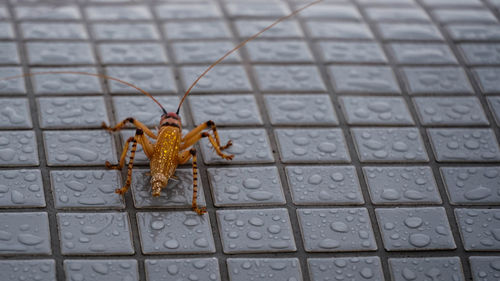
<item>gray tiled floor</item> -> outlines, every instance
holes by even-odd
[[[151,101],[130,87],[91,76],[54,73],[0,82],[0,280],[188,280],[235,281],[260,280],[316,281],[333,280],[377,281],[422,280],[487,281],[500,279],[500,150],[498,142],[500,118],[500,0],[329,0],[281,23],[229,57],[202,79],[180,110],[185,130],[211,119],[218,125],[222,144],[231,139],[234,161],[220,160],[206,140],[198,144],[199,205],[208,207],[208,214],[200,216],[191,211],[192,178],[190,163],[179,168],[159,197],[152,197],[147,159],[140,148],[130,190],[122,199],[113,191],[124,183],[125,172],[105,170],[104,161],[118,162],[124,140],[135,133],[131,127],[112,136],[101,129],[101,122],[114,125],[128,116],[143,121],[154,131],[162,111]],[[233,46],[308,0],[189,0],[82,0],[60,1],[38,0],[0,0],[0,78],[45,71],[79,71],[104,74],[128,81],[154,94],[168,110],[174,110],[182,93],[209,64]]]

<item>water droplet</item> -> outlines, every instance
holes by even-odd
[[[416,247],[421,248],[426,246],[430,244],[431,240],[431,239],[428,235],[419,233],[415,233],[417,234],[411,234],[409,238],[409,243]]]
[[[175,249],[179,247],[180,246],[178,241],[173,239],[166,241],[164,244],[165,247],[169,249]]]
[[[491,189],[490,189],[486,187],[480,186],[476,188],[468,191],[464,193],[464,197],[469,200],[479,200],[484,199],[490,196],[492,193]]]
[[[199,247],[205,248],[209,246],[209,244],[208,240],[202,237],[203,238],[199,238],[194,241],[194,245],[198,246]]]
[[[153,221],[151,224],[151,228],[155,230],[160,230],[164,228],[165,227],[165,223],[164,225],[163,221]]]
[[[252,178],[248,178],[243,181],[243,186],[248,189],[255,189],[260,188],[262,184],[260,180]]]
[[[335,231],[344,233],[348,231],[349,229],[347,225],[348,224],[338,221],[335,222],[331,223],[330,228]]]
[[[336,240],[330,239],[326,238],[328,239],[324,239],[319,243],[319,247],[326,249],[331,249],[336,248],[340,246],[340,243]]]
[[[421,218],[417,217],[410,217],[406,219],[405,219],[404,223],[407,227],[412,228],[417,228],[421,226],[423,222],[423,220]]]

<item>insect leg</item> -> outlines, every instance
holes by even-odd
[[[112,127],[108,126],[105,122],[102,122],[101,126],[105,129],[110,132],[114,132],[122,129],[127,123],[131,123],[132,124],[143,131],[144,132],[150,137],[154,139],[158,138],[157,137],[148,127],[139,121],[133,118],[129,118],[131,117],[125,119],[119,123],[114,127]]]
[[[181,143],[181,145],[180,149],[185,149],[193,145],[197,142],[202,138],[207,136],[212,145],[218,155],[224,159],[228,160],[232,160],[234,156],[235,155],[229,154],[225,154],[221,151],[226,148],[229,144],[229,147],[232,143],[229,141],[227,146],[221,148],[220,146],[212,136],[207,132],[201,132],[196,135],[192,136],[193,137],[187,139],[185,138],[184,142]]]
[[[198,215],[202,215],[207,212],[205,207],[198,207],[197,200],[198,186],[198,182],[197,173],[198,175],[197,168],[197,162],[196,151],[194,148],[190,148],[189,152],[192,156],[193,182],[193,188],[192,207],[193,211],[195,211]]]
[[[194,129],[183,137],[182,142],[186,142],[187,140],[192,138],[194,137],[204,130],[208,128],[212,130],[218,147],[221,149],[219,150],[224,150],[231,146],[232,142],[229,140],[225,146],[221,146],[220,142],[219,137],[215,123],[211,120],[210,120],[203,123],[201,124]],[[186,148],[190,146],[191,145],[183,147]],[[197,141],[193,142],[194,143]]]
[[[128,139],[132,142],[131,154],[130,155],[128,166],[126,182],[124,186],[120,189],[116,189],[114,193],[120,194],[122,195],[126,193],[130,187],[131,183],[132,176],[132,172],[133,164],[137,147],[137,141],[138,135],[143,135],[143,131],[141,129],[137,129],[136,132],[135,136]],[[126,155],[126,151],[124,149],[125,153]],[[123,157],[123,152],[122,155]],[[123,159],[125,158],[124,156]]]
[[[108,161],[105,162],[105,164],[106,168],[120,170],[123,166],[125,162],[126,154],[127,154],[130,142],[135,141],[134,137],[131,137],[127,139],[124,145],[122,153],[120,159],[119,164],[115,165],[113,165]]]

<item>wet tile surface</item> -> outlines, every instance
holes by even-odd
[[[249,167],[247,168],[210,168],[207,170],[212,189],[213,198],[215,206],[242,206],[246,205],[250,206],[255,205],[283,205],[286,201],[283,192],[278,170],[274,167]]]
[[[200,216],[191,211],[184,212],[170,211],[168,212],[141,212],[137,213],[137,221],[139,228],[141,239],[141,246],[143,254],[168,254],[191,253],[211,253],[216,252],[208,215]]]
[[[46,205],[41,173],[39,169],[17,169],[13,170],[6,170],[0,171],[0,177],[2,184],[0,184],[0,206],[5,207],[45,207]]]
[[[359,257],[337,258],[309,258],[307,262],[309,268],[311,280],[317,281],[329,278],[333,275],[343,278],[350,278],[354,280],[384,281],[384,275],[382,270],[380,258],[371,256],[369,257]]]
[[[176,278],[180,280],[200,280],[221,281],[220,276],[218,262],[216,258],[193,258],[191,259],[149,259],[145,261],[146,272],[148,281],[159,280],[167,280],[171,278]]]
[[[367,209],[363,208],[346,208],[344,209],[298,209],[297,212],[305,249],[307,252],[332,252],[355,251],[372,251],[377,249],[377,245],[374,239],[373,231],[368,214]]]
[[[217,210],[217,219],[224,252],[229,254],[244,253],[288,252],[292,252],[296,251],[296,247],[287,209],[278,209],[228,210]]]
[[[465,250],[470,251],[477,251],[500,250],[500,245],[499,233],[500,229],[500,209],[455,209],[455,214],[459,227],[462,241],[463,241]]]
[[[116,254],[129,255],[134,253],[134,250],[130,234],[130,226],[128,214],[123,212],[117,213],[58,213],[57,218],[58,223],[61,249],[62,255],[105,255]]]
[[[253,258],[229,258],[227,261],[230,280],[235,281],[239,281],[252,280],[257,278],[261,280],[271,280],[278,278],[281,280],[302,280],[302,274],[299,261],[297,258],[259,258],[261,259]]]
[[[134,281],[139,280],[138,268],[137,261],[129,259],[121,260],[84,260],[70,259],[64,261],[64,268],[66,276],[71,280],[83,280],[96,281],[104,279],[111,281],[117,281],[121,280],[126,281]]]
[[[203,0],[175,1],[88,0],[63,3],[45,0],[13,0],[0,4],[0,254],[8,258],[0,263],[0,275],[12,280],[212,280],[251,280],[324,281],[329,278],[356,281],[469,280],[486,281],[500,279],[498,220],[500,157],[498,138],[500,119],[500,1],[492,0],[331,0],[311,7],[271,28],[223,61],[201,79],[180,109],[184,134],[208,120],[215,121],[222,146],[232,139],[233,145],[224,152],[235,155],[234,161],[220,159],[205,137],[193,147],[198,150],[198,203],[209,211],[201,217],[192,212],[193,178],[191,162],[181,165],[157,198],[152,196],[150,163],[139,144],[132,173],[130,190],[123,197],[114,191],[125,185],[130,149],[121,171],[106,170],[104,161],[118,162],[125,140],[136,133],[132,125],[112,135],[101,129],[101,122],[114,125],[130,116],[142,121],[156,134],[163,111],[139,90],[108,79],[64,71],[106,75],[128,82],[153,95],[168,111],[176,111],[180,98],[197,76],[222,54],[286,14],[309,2],[301,0],[246,1]],[[58,72],[1,80],[18,74]]]
[[[418,280],[424,280],[427,278],[446,278],[444,280],[450,280],[463,281],[465,280],[460,260],[458,257],[445,257],[441,258],[395,258],[389,259],[389,263],[391,275],[395,281],[403,281],[415,279]]]
[[[389,251],[419,250],[432,249],[455,249],[456,245],[452,235],[449,223],[445,213],[445,209],[441,207],[424,207],[422,208],[400,208],[386,209],[380,208],[375,210],[383,240],[385,249]]]

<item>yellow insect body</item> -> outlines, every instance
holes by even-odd
[[[157,141],[154,148],[154,153],[151,158],[150,162],[151,178],[151,183],[153,191],[153,196],[159,196],[161,188],[165,187],[167,185],[168,181],[173,175],[179,163],[178,154],[179,154],[181,139],[181,129],[173,126],[162,126],[159,131]]]

